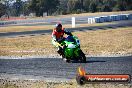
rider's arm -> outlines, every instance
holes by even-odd
[[[57,40],[56,35],[53,34],[52,37],[54,41],[60,43],[58,42],[62,41],[63,38],[58,39]]]
[[[56,35],[52,34],[52,37],[54,41],[57,41]]]
[[[68,35],[72,36],[72,33],[67,30],[64,30],[64,33]]]

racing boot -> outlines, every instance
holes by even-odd
[[[57,51],[60,56],[64,53],[62,53],[63,51],[61,47],[58,47]]]

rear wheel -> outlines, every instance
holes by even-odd
[[[66,58],[62,60],[66,61],[64,62],[70,63],[71,61],[72,60]]]
[[[80,57],[79,55],[79,60],[84,63],[86,63],[86,56],[85,55],[82,51],[81,49],[79,52]]]
[[[67,57],[65,57],[65,62],[70,63],[71,61],[71,59]]]

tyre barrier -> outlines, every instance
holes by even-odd
[[[110,20],[113,21],[119,21],[120,19],[121,18],[117,15],[110,15]]]
[[[128,16],[128,20],[132,20],[132,14],[129,14]]]
[[[118,14],[120,15],[115,15],[103,16],[91,18],[88,18],[88,24],[98,23],[109,22],[115,21],[128,20],[132,20],[132,14]]]
[[[128,15],[130,14],[120,14],[122,15],[118,15],[120,20],[128,20]]]

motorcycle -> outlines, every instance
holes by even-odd
[[[66,58],[66,62],[71,62],[71,60],[78,61],[85,63],[86,63],[86,57],[82,50],[80,48],[80,42],[78,38],[79,37],[73,36],[68,36],[64,39],[65,40],[57,44],[61,47],[63,47],[63,51],[61,52],[63,52],[62,57],[65,58]]]

